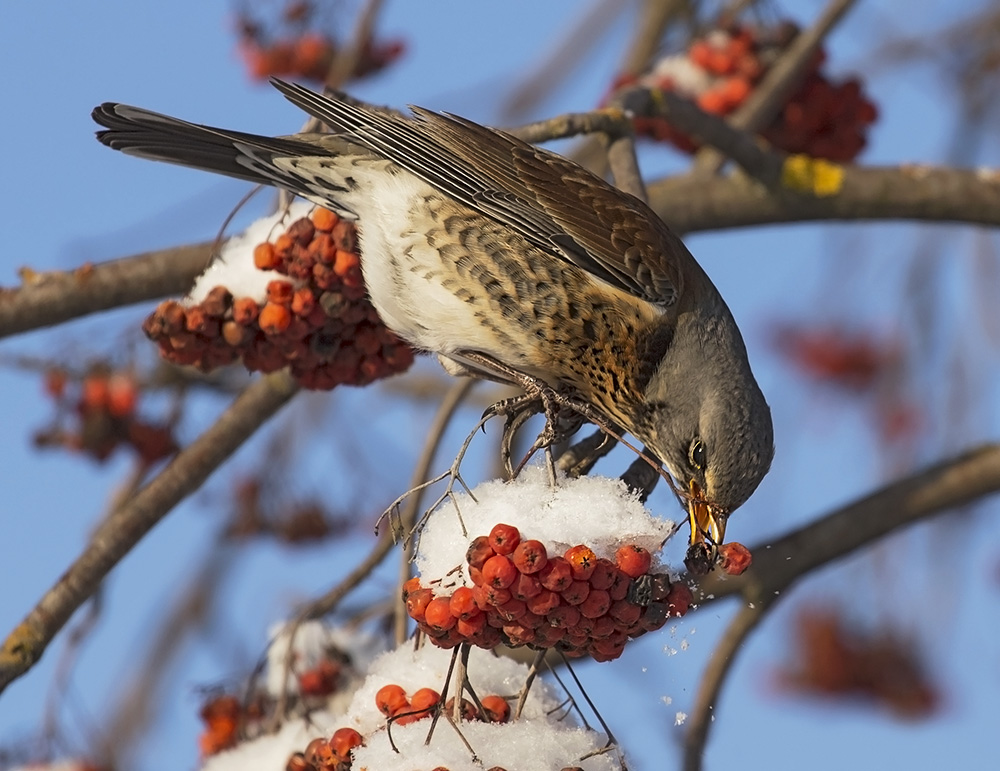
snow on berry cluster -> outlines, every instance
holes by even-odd
[[[162,355],[173,363],[196,366],[207,371],[241,360],[250,371],[270,372],[287,367],[304,388],[329,390],[340,384],[361,385],[406,370],[413,361],[413,351],[384,326],[367,298],[362,278],[355,225],[320,207],[307,216],[309,204],[295,203],[286,212],[255,222],[243,236],[230,240],[184,301],[163,301],[143,324],[147,337],[158,343]],[[271,240],[277,227],[284,230]]]
[[[512,483],[489,482],[457,501],[463,522],[470,529],[495,521],[487,536],[463,537],[458,519],[445,508],[434,514],[421,537],[418,565],[421,575],[405,584],[404,593],[409,614],[436,645],[448,649],[466,641],[486,650],[502,644],[546,649],[556,647],[573,657],[588,655],[602,662],[620,657],[628,640],[662,627],[670,617],[684,615],[691,603],[691,592],[685,585],[671,582],[665,572],[651,572],[654,554],[668,537],[672,524],[652,517],[619,480],[590,477],[562,481],[553,489],[541,469],[531,469]]]
[[[704,111],[724,117],[741,106],[798,31],[788,22],[769,28],[738,26],[712,30],[692,41],[685,53],[662,57],[648,73],[638,78],[622,78],[616,86],[636,84],[674,92],[697,103]],[[771,125],[760,133],[774,145],[788,153],[801,153],[840,162],[853,161],[865,146],[867,129],[877,118],[876,106],[863,94],[860,81],[855,77],[836,83],[820,71],[826,58],[821,49],[810,63],[801,85],[791,96]],[[637,117],[634,122],[637,133],[670,143],[687,152],[693,152],[699,145],[695,139],[677,130],[662,118]]]
[[[201,771],[249,771],[284,768],[288,771],[345,771],[352,768],[385,771],[465,771],[469,769],[584,769],[588,771],[610,771],[618,765],[613,752],[585,758],[605,745],[605,735],[577,726],[562,708],[565,696],[542,678],[534,680],[521,713],[516,719],[511,709],[528,676],[528,666],[479,650],[472,649],[468,664],[468,678],[475,696],[468,692],[462,697],[457,723],[445,726],[444,711],[454,715],[454,684],[447,684],[453,655],[428,644],[416,650],[409,642],[400,648],[380,656],[369,666],[367,677],[356,689],[348,706],[313,710],[299,719],[287,721],[276,734],[265,733],[206,759]],[[441,717],[434,731],[430,731],[435,716]]]

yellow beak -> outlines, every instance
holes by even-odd
[[[691,545],[706,542],[713,546],[718,546],[723,543],[726,527],[726,517],[721,511],[715,510],[702,496],[702,492],[696,481],[690,480],[689,487],[691,496],[688,501],[689,520],[691,533],[690,540]]]

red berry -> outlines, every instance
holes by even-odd
[[[491,531],[489,535],[489,542],[494,551],[499,555],[508,555],[512,554],[520,542],[520,534],[517,528],[511,525],[505,524],[497,524]]]
[[[499,723],[506,723],[510,716],[510,706],[506,700],[497,695],[487,695],[481,699],[482,706],[490,722]]]
[[[586,600],[590,592],[590,584],[585,581],[572,581],[568,587],[561,592],[562,598],[570,605],[579,605]]]
[[[611,605],[611,600],[607,591],[603,590],[591,590],[588,595],[579,607],[582,615],[588,618],[595,619],[607,613]]]
[[[452,595],[449,601],[449,608],[452,615],[456,618],[468,619],[471,616],[480,611],[476,604],[475,596],[472,589],[467,587],[458,587]]]
[[[488,536],[479,536],[472,541],[469,546],[466,553],[466,560],[469,565],[481,569],[486,560],[495,555]]]
[[[617,566],[627,575],[631,578],[636,578],[648,572],[651,564],[652,556],[649,551],[640,546],[632,545],[626,545],[621,547],[616,551],[615,558]]]
[[[512,594],[515,598],[526,601],[542,592],[543,588],[539,580],[534,576],[521,573],[510,588]]]
[[[380,712],[389,717],[402,708],[405,708],[409,704],[405,692],[402,687],[396,684],[388,684],[377,691],[375,698],[376,705]]]
[[[674,583],[665,601],[669,609],[671,615],[677,616],[681,616],[685,615],[693,602],[693,596],[691,591],[685,584]]]
[[[429,688],[421,688],[413,694],[410,703],[413,709],[418,710],[428,710],[437,705],[440,701],[440,693],[433,689]]]
[[[505,556],[497,554],[486,561],[482,568],[484,584],[494,588],[507,588],[513,583],[519,573],[509,558]]]
[[[364,741],[362,736],[359,732],[352,728],[345,727],[335,731],[329,742],[334,754],[339,762],[347,764],[350,760],[352,750],[357,747],[363,745]]]
[[[574,580],[581,580],[585,581],[589,579],[596,568],[597,558],[593,551],[588,547],[584,545],[577,545],[567,550],[564,556],[571,568]]]
[[[546,565],[548,558],[544,544],[537,540],[526,540],[519,543],[513,553],[512,560],[515,566],[522,574],[535,574],[542,570]]]
[[[730,575],[740,575],[752,564],[752,555],[748,548],[742,544],[737,542],[730,542],[719,547],[719,564],[723,571]]]
[[[569,563],[562,557],[551,557],[545,566],[538,574],[539,579],[544,587],[550,590],[558,592],[569,586],[573,579],[572,569]]]
[[[557,593],[544,588],[540,593],[526,600],[526,606],[529,612],[543,616],[547,614],[554,608],[558,607],[561,602],[561,596]]]
[[[423,588],[410,592],[405,601],[408,615],[416,621],[420,622],[424,621],[425,617],[426,608],[433,598],[432,590],[428,588]]]
[[[448,597],[436,597],[427,604],[424,614],[424,621],[432,630],[442,632],[449,630],[455,625],[456,619],[451,613],[450,608],[450,602]]]

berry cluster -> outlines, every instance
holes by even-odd
[[[239,740],[240,730],[246,719],[245,711],[239,699],[233,695],[220,695],[211,699],[203,705],[200,714],[205,727],[199,738],[199,747],[203,758],[236,746]]]
[[[351,751],[364,744],[363,736],[353,728],[340,728],[334,732],[330,739],[320,738],[313,739],[306,747],[304,752],[296,752],[289,759],[286,765],[286,771],[345,771],[351,767]]]
[[[448,594],[421,585],[419,577],[410,580],[403,589],[408,613],[437,645],[448,649],[466,641],[488,650],[501,643],[513,646],[526,645],[541,649],[558,647],[570,656],[589,655],[600,662],[619,658],[628,639],[662,627],[670,616],[684,616],[693,598],[685,585],[671,583],[666,575],[649,573],[652,555],[644,548],[627,545],[617,549],[614,561],[599,557],[586,545],[571,546],[563,555],[550,555],[541,541],[523,539],[516,526],[497,524],[488,535],[474,538],[465,555],[472,586],[460,586]]]
[[[252,252],[255,269],[285,276],[268,282],[264,298],[236,297],[224,286],[216,286],[199,302],[186,304],[171,299],[160,304],[144,323],[145,334],[159,345],[162,356],[173,362],[209,370],[241,360],[250,371],[271,372],[288,366],[293,376],[306,388],[329,390],[340,384],[361,385],[406,370],[413,361],[413,351],[384,326],[365,294],[354,226],[326,209],[315,209],[311,216],[298,219],[272,242],[259,243]]]
[[[244,11],[238,18],[239,47],[252,76],[259,81],[273,76],[297,78],[325,82],[343,46],[327,32],[315,29],[313,23],[316,9],[315,3],[308,0],[292,0],[285,7],[279,20],[267,32],[261,23]],[[353,80],[379,71],[395,61],[404,51],[404,43],[400,40],[377,42],[369,37],[364,42],[350,75]]]
[[[124,446],[132,449],[143,464],[150,465],[174,453],[178,449],[169,425],[146,422],[136,412],[141,389],[133,373],[126,371],[115,371],[104,365],[95,365],[75,382],[63,369],[51,369],[45,373],[45,392],[56,401],[58,412],[55,424],[35,433],[34,441],[38,447],[60,446],[85,453],[99,461],[104,461],[118,448]],[[66,426],[62,418],[71,417],[71,424]]]
[[[650,72],[638,78],[621,78],[616,86],[635,84],[675,92],[694,101],[706,112],[721,116],[729,115],[744,102],[776,59],[798,32],[794,25],[783,23],[767,29],[738,26],[713,30],[691,42],[685,53],[663,57]],[[852,78],[837,85],[819,71],[826,57],[821,49],[810,63],[803,82],[770,126],[760,133],[774,145],[788,153],[802,153],[839,162],[853,161],[865,146],[867,129],[878,118],[875,106],[862,92],[860,81]],[[696,140],[672,127],[665,119],[640,117],[635,120],[636,132],[671,144],[691,153],[699,147]]]

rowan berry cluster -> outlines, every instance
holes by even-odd
[[[92,367],[81,377],[73,378],[63,369],[51,369],[45,373],[45,391],[56,403],[58,413],[52,426],[38,431],[33,438],[38,447],[60,446],[84,453],[103,463],[118,447],[130,447],[144,464],[150,465],[174,453],[178,449],[170,425],[147,421],[138,414],[140,387],[135,375],[129,371],[119,370],[100,364]]]
[[[245,9],[238,18],[239,47],[252,76],[259,81],[273,76],[297,78],[325,82],[337,58],[345,47],[316,22],[319,0],[289,0],[278,17],[266,24],[253,17]],[[377,72],[395,61],[405,51],[402,40],[376,41],[370,37],[364,41],[350,74],[355,79]]]
[[[602,662],[620,657],[628,640],[662,627],[669,617],[685,615],[692,600],[691,591],[683,584],[672,583],[665,574],[650,574],[651,554],[642,547],[627,545],[618,548],[613,560],[598,557],[587,545],[575,545],[560,555],[552,554],[540,540],[523,539],[516,526],[497,524],[488,535],[474,538],[465,555],[472,586],[460,586],[449,593],[423,585],[418,577],[403,586],[408,613],[437,646],[449,648],[466,641],[488,650],[502,643],[511,646],[527,645],[540,649],[558,647],[571,657],[588,655]]]
[[[184,303],[170,299],[160,304],[143,326],[148,337],[158,343],[162,356],[178,364],[196,366],[206,371],[241,360],[250,371],[271,372],[286,367],[305,388],[328,390],[342,384],[359,386],[407,369],[413,361],[413,351],[383,324],[367,298],[361,272],[354,225],[325,209],[315,209],[311,216],[298,219],[273,241],[260,242],[253,250],[254,268],[284,276],[268,282],[264,298],[236,297],[224,286],[216,286],[199,302]]]
[[[721,116],[730,114],[743,104],[775,61],[798,32],[794,25],[786,22],[770,28],[735,26],[713,30],[691,42],[685,53],[664,57],[646,74],[638,78],[621,78],[616,86],[636,84],[675,92],[694,101],[706,112]],[[820,71],[826,56],[821,48],[810,63],[802,83],[789,99],[773,122],[760,133],[775,146],[789,153],[801,153],[840,162],[853,161],[865,146],[867,129],[877,118],[876,106],[863,94],[860,81],[856,77],[836,84]],[[634,122],[637,133],[671,143],[688,153],[700,147],[695,139],[679,131],[662,118],[637,117]]]

